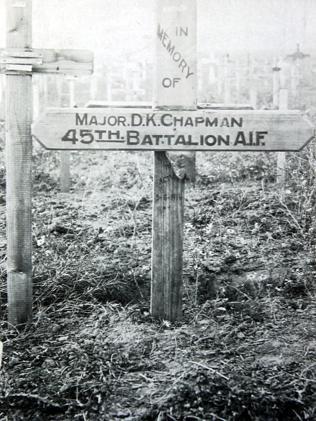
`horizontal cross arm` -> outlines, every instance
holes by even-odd
[[[66,50],[44,49],[21,50],[19,49],[0,49],[0,73],[13,74],[34,73],[32,72],[43,73],[73,75],[78,75],[91,74],[93,71],[93,62],[94,58],[93,53],[87,50],[78,50],[72,49]]]
[[[91,108],[137,108],[155,108],[153,102],[141,101],[132,102],[116,101],[110,101],[90,100],[86,105],[86,107]],[[248,104],[233,104],[211,103],[197,103],[196,109],[201,110],[253,110],[252,106]],[[158,107],[159,109],[163,108],[166,110],[174,110],[178,107],[169,107]],[[183,108],[182,111],[186,111]]]
[[[33,126],[33,134],[47,149],[72,150],[123,150],[190,151],[299,151],[310,141],[315,137],[315,128],[305,115],[296,111],[262,111],[240,110],[217,110],[205,109],[193,111],[165,111],[134,107],[136,108],[74,108],[51,109],[45,112]]]

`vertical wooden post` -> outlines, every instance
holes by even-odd
[[[90,82],[90,98],[91,100],[95,100],[97,99],[98,85],[98,76],[95,72],[91,77]],[[71,105],[69,106],[74,106],[75,104]],[[74,94],[73,95],[74,97]]]
[[[63,193],[68,193],[70,189],[70,152],[68,151],[62,151],[60,155],[60,191]]]
[[[40,95],[39,84],[38,80],[34,80],[36,78],[33,78],[33,119],[34,121],[38,118],[40,111]]]
[[[154,316],[173,321],[180,319],[182,315],[182,278],[183,256],[183,223],[184,201],[184,181],[177,178],[174,173],[170,163],[166,157],[164,152],[154,152],[154,178],[153,201],[153,229],[152,262],[151,312]]]
[[[275,109],[279,107],[279,100],[280,82],[280,68],[276,65],[275,65],[272,70],[273,70],[273,106]]]
[[[152,258],[151,313],[155,316],[173,321],[182,317],[182,298],[183,230],[184,190],[184,180],[178,178],[164,152],[154,152],[153,223]],[[156,13],[157,19],[157,31],[156,36],[157,44],[155,86],[155,95],[154,102],[156,108],[181,109],[196,109],[196,103],[196,0],[158,0]],[[173,56],[177,51],[181,52],[186,63],[186,68],[182,70],[179,67],[179,56]],[[172,44],[176,46],[174,53],[170,54],[165,43],[165,39],[170,39]]]
[[[241,69],[240,62],[237,58],[236,60],[235,63],[235,84],[236,88],[235,103],[240,103],[242,102],[240,98],[241,77],[241,73],[240,75]]]
[[[257,105],[258,99],[257,90],[256,86],[252,86],[249,93],[250,105],[255,109],[257,109],[258,103]]]
[[[231,102],[231,89],[230,70],[230,59],[229,54],[226,54],[224,60],[224,104],[230,104]]]
[[[6,74],[6,192],[7,214],[7,274],[8,296],[8,319],[10,324],[17,325],[24,324],[32,319],[32,242],[31,219],[31,198],[32,194],[31,181],[31,168],[32,146],[31,128],[32,116],[32,79],[31,74],[17,74]],[[6,30],[7,34],[6,43],[7,48],[31,49],[32,44],[32,5],[31,0],[18,1],[14,0],[6,0],[7,26]]]
[[[298,61],[293,59],[292,63],[291,61],[290,74],[290,78],[291,94],[291,98],[293,98],[292,102],[294,103],[294,108],[296,108],[297,95],[297,91],[298,85],[299,75],[297,62]]]
[[[281,185],[279,186],[284,186],[285,182],[286,157],[286,152],[278,152],[277,155],[277,182]],[[288,108],[288,90],[286,89],[280,89],[279,94],[279,110],[287,110]]]
[[[60,188],[61,192],[66,193],[70,191],[71,184],[70,165],[70,151],[62,151],[60,154],[60,165],[61,163],[60,172]],[[69,104],[71,108],[75,105],[74,90],[74,80],[73,78],[69,80]],[[61,95],[61,92],[58,93]]]
[[[109,102],[113,100],[112,79],[112,68],[108,67],[107,68],[107,79],[106,77],[107,85],[107,101],[109,101]]]
[[[258,107],[258,95],[256,79],[255,72],[255,63],[253,58],[249,55],[248,54],[247,61],[247,77],[249,89],[249,99],[250,105],[255,109],[259,108]]]
[[[48,102],[48,77],[41,77],[40,79],[42,90],[42,107],[44,110],[47,106]]]

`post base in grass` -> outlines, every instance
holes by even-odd
[[[32,319],[32,281],[31,274],[20,272],[8,272],[8,322],[12,325],[17,327],[22,326],[26,324],[31,323]]]

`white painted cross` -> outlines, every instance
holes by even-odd
[[[32,73],[89,74],[93,69],[93,53],[83,50],[60,50],[32,49],[32,0],[6,0],[6,49],[0,51],[0,72],[6,74],[6,107],[5,114],[6,136],[6,197],[7,213],[7,274],[8,296],[8,319],[11,324],[15,325],[24,324],[32,318],[32,243],[31,220],[31,166],[32,144],[31,128],[32,114]]]

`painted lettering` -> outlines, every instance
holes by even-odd
[[[188,117],[185,122],[184,126],[187,127],[185,126],[189,126],[193,127],[194,126],[193,119],[190,117]]]
[[[91,117],[88,124],[91,125],[97,125],[98,123],[96,116],[91,116]]]
[[[163,28],[159,25],[161,24],[158,24],[157,30],[157,34],[160,40],[162,40],[162,39],[164,32]]]
[[[224,144],[225,145],[229,146],[230,142],[230,137],[231,136],[227,135],[225,137],[221,135],[218,135],[218,145]]]
[[[168,34],[162,27],[159,23],[157,29],[157,35],[161,42],[161,43],[168,53],[173,61],[178,64],[178,67],[185,76],[186,80],[187,79],[195,74],[190,67],[187,60],[184,58],[182,53],[176,49],[174,44],[170,38]],[[184,34],[187,29],[186,27],[185,31],[182,27],[181,33]],[[166,80],[164,87],[168,87],[172,85],[167,86],[168,82]]]
[[[162,44],[165,46],[163,47],[167,47],[167,39],[169,38],[166,32],[164,32],[163,35],[162,40]]]
[[[134,131],[128,130],[126,133],[126,137],[127,145],[138,145],[140,141],[139,137],[139,133],[138,131]]]
[[[241,116],[239,119],[232,117],[231,120],[231,127],[236,127],[234,126],[242,127],[243,125],[243,119]]]
[[[124,116],[118,116],[118,125],[126,126],[126,117]]]
[[[189,77],[194,75],[194,72],[190,72],[190,68],[188,66],[186,78],[187,80]]]
[[[87,113],[85,113],[82,115],[81,115],[78,113],[76,113],[75,118],[75,123],[77,126],[80,125],[87,125],[88,123],[88,117]]]
[[[204,137],[204,141],[207,146],[212,146],[216,145],[217,141],[216,137],[212,135],[208,135]]]
[[[112,130],[108,131],[108,138],[109,140],[113,140],[113,136],[115,139],[116,140],[120,139],[120,132],[119,130],[115,131],[110,131]]]
[[[213,127],[213,126],[217,127],[218,125],[218,118],[216,117],[212,119],[208,117],[206,117],[205,122],[205,126],[208,127]]]
[[[155,118],[155,114],[147,114],[146,117],[146,126],[149,126],[151,124],[154,126],[156,126]]]
[[[226,117],[222,119],[220,127],[230,127],[228,118]]]
[[[105,140],[103,138],[103,134],[107,133],[106,132],[106,130],[95,130],[95,132],[98,136],[96,140],[98,142],[105,142]]]
[[[180,145],[178,144],[186,145],[186,143],[185,136],[183,135],[179,135],[175,140],[174,146],[175,145]]]
[[[256,145],[259,146],[265,146],[265,142],[263,141],[266,135],[268,135],[268,132],[266,131],[259,131],[257,132],[256,133]]]
[[[153,143],[150,135],[145,135],[142,140],[141,143],[141,145],[148,145],[153,146]]]
[[[154,135],[152,136],[155,142],[155,144],[157,147],[160,143],[161,140],[162,142],[163,135]]]
[[[234,146],[236,146],[240,144],[241,145],[246,146],[247,143],[246,140],[244,132],[240,131],[237,134],[235,141]]]
[[[137,113],[132,113],[131,116],[131,125],[134,126],[140,126],[142,123],[143,119],[141,115]]]
[[[160,119],[161,124],[164,126],[171,126],[172,124],[172,115],[170,114],[163,114]]]
[[[179,69],[183,72],[187,65],[186,61],[183,59],[180,61],[178,68],[179,66]]]
[[[167,141],[168,146],[170,146],[172,144],[172,140],[174,137],[174,135],[165,135],[164,137]]]
[[[175,47],[172,43],[170,40],[166,48],[168,52],[171,56],[173,55]]]
[[[179,26],[181,27],[176,27],[176,36],[188,36],[189,33],[188,28],[189,27],[183,27]]]
[[[199,144],[198,142],[194,142],[192,138],[192,135],[188,135],[188,142],[187,144],[192,146],[195,145],[199,145]]]

